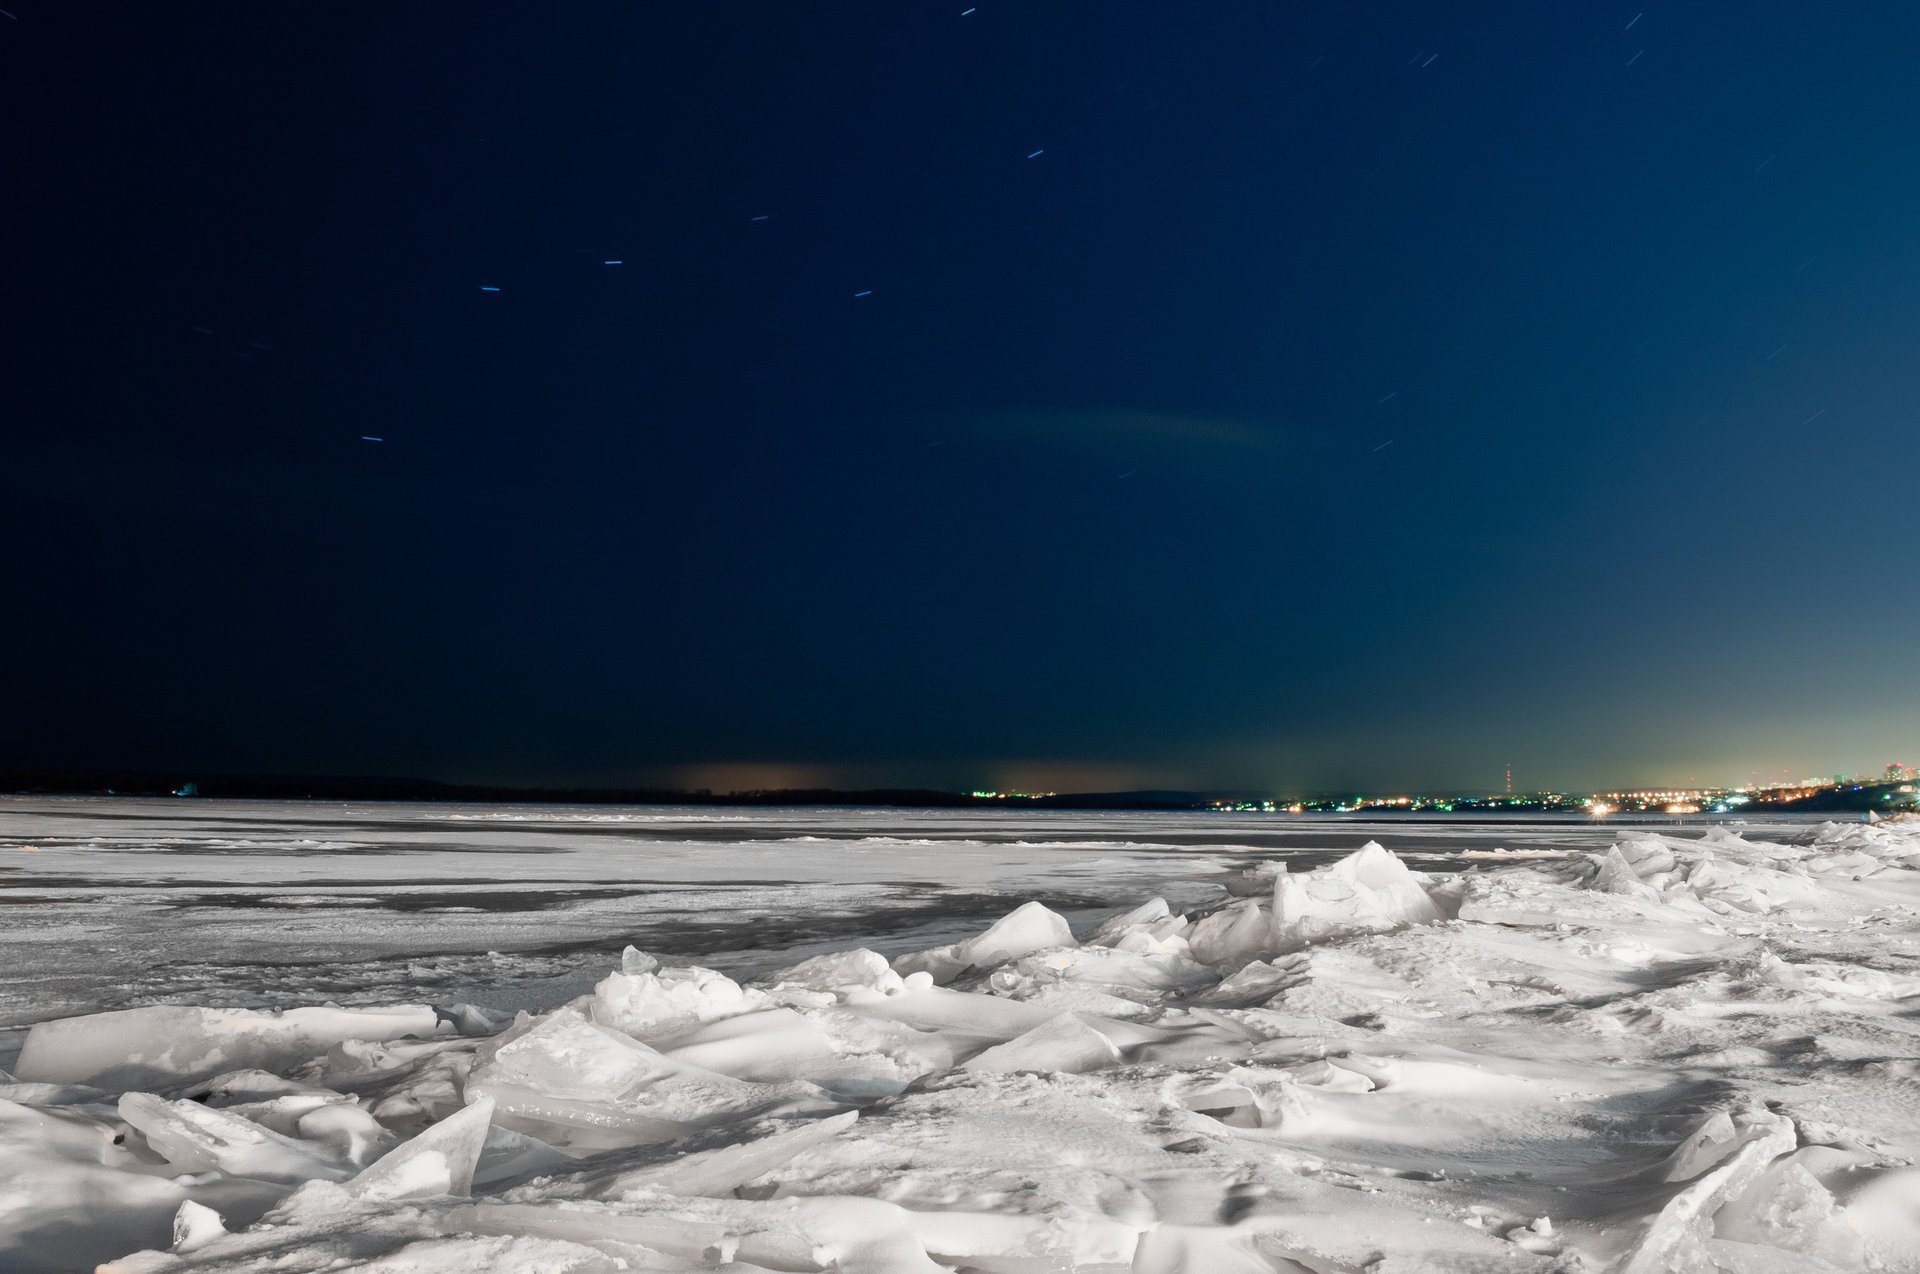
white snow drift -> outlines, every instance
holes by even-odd
[[[153,1272],[726,1270],[1345,1274],[1423,1271],[1920,1271],[1920,1027],[1920,825],[1826,826],[1799,844],[1641,833],[1597,853],[1428,878],[1376,844],[1316,872],[1241,872],[1220,903],[1184,916],[1155,898],[1076,937],[1065,918],[1030,902],[965,941],[891,960],[863,949],[818,956],[750,986],[708,969],[666,967],[632,949],[588,996],[503,1026],[471,1006],[245,1011],[152,1007],[36,1025],[0,1095],[0,1268]]]

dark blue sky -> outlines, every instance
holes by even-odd
[[[1913,442],[1920,373],[1920,8],[1909,4],[1021,4],[667,5],[113,4],[19,0],[0,27],[7,120],[8,421],[0,487],[9,555],[7,764],[391,773],[520,781],[1118,786],[1495,786],[1508,760],[1521,787],[1855,768],[1916,752]]]

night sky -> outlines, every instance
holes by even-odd
[[[1518,788],[1831,772],[1920,755],[1914,446],[1920,362],[1920,5],[1891,3],[1024,3],[216,4],[9,0],[0,24],[6,397],[0,524],[7,548],[0,764],[406,775],[530,783],[1129,787],[1497,787],[1510,760]]]

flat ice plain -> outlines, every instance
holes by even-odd
[[[1223,815],[479,807],[0,799],[0,1270],[448,1272],[662,1270],[1278,1272],[1920,1270],[1920,824],[1378,821]]]

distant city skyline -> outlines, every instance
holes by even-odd
[[[1355,790],[1340,794],[1324,793],[1290,799],[1284,796],[1266,800],[1214,802],[1218,808],[1298,813],[1332,811],[1336,812],[1530,809],[1583,810],[1599,818],[1616,813],[1664,812],[1669,814],[1726,813],[1745,808],[1791,807],[1852,793],[1864,793],[1861,804],[1890,813],[1920,809],[1920,774],[1913,766],[1891,761],[1877,771],[1773,778],[1726,784],[1690,782],[1587,790],[1571,789],[1506,790],[1493,792],[1402,792]]]
[[[1907,762],[1894,758],[1873,763],[1754,766],[1741,770],[1692,764],[1663,768],[1651,764],[1625,767],[1625,775],[1586,775],[1575,781],[1547,782],[1523,765],[1500,765],[1485,781],[1400,783],[1352,779],[1304,780],[1283,775],[1261,777],[1243,765],[1222,767],[1249,776],[1240,781],[1207,782],[1206,771],[1170,774],[1147,767],[1077,763],[1024,762],[985,768],[985,774],[936,767],[923,771],[881,766],[834,766],[737,763],[667,767],[646,772],[645,779],[676,787],[717,791],[900,786],[927,786],[948,790],[989,790],[1079,792],[1167,789],[1190,790],[1227,789],[1290,791],[1299,794],[1345,790],[1398,790],[1410,792],[1538,792],[1682,786],[1732,787],[1852,774],[1870,775]],[[1920,746],[1901,754],[1920,758]]]

